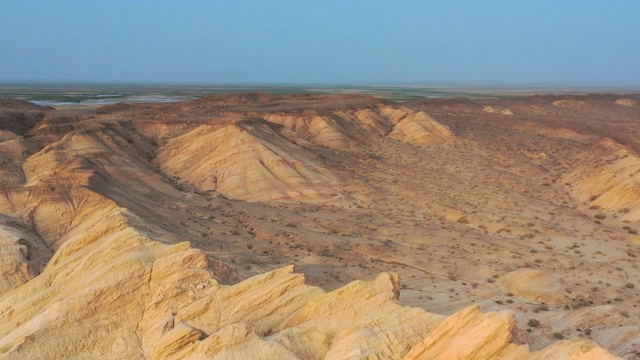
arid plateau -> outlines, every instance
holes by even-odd
[[[640,95],[539,95],[484,99],[440,98],[399,103],[363,95],[276,94],[257,92],[207,96],[185,102],[116,104],[99,107],[46,107],[11,98],[0,98],[0,359],[639,359],[640,350]]]

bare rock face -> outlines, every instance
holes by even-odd
[[[424,112],[419,112],[404,118],[397,124],[389,135],[390,138],[410,143],[414,143],[426,145],[439,145],[451,141],[454,137],[453,133],[445,126],[438,123],[432,118]]]
[[[0,225],[0,295],[14,289],[30,280],[39,274],[43,270],[44,266],[51,256],[51,252],[41,240],[24,231],[4,225]]]
[[[448,318],[401,305],[396,298],[397,278],[391,274],[382,274],[370,282],[357,281],[327,294],[318,287],[305,285],[303,276],[293,273],[292,266],[254,277],[232,286],[222,285],[213,277],[205,256],[185,244],[168,246],[149,240],[131,227],[115,232],[98,243],[68,255],[55,257],[41,277],[0,298],[0,339],[1,359],[38,358],[84,358],[107,357],[164,359],[241,359],[249,356],[260,359],[349,359],[382,358],[396,359],[521,357],[529,354],[527,347],[512,344],[513,313],[502,312],[483,314],[474,306]],[[587,341],[573,341],[536,354],[532,358],[545,358],[546,354],[567,354],[566,358],[588,354],[612,358],[606,351]],[[75,280],[78,273],[91,274]]]
[[[519,297],[533,302],[542,303],[553,305],[563,304],[567,302],[567,297],[562,288],[560,281],[561,275],[551,271],[546,271],[530,269],[518,269],[500,277],[496,283],[504,293],[511,293],[515,294]]]
[[[501,312],[486,314],[481,313],[477,306],[472,306],[449,317],[426,338],[406,355],[404,359],[427,359],[448,358],[455,359],[478,358],[502,358],[508,355],[522,358],[528,354],[526,347],[519,347],[512,343],[512,337],[511,332],[515,326],[515,319],[513,313]]]
[[[223,128],[203,126],[170,141],[159,150],[158,161],[166,172],[176,174],[183,180],[193,184],[202,190],[215,190],[230,197],[252,201],[262,201],[282,199],[305,199],[310,200],[334,197],[338,194],[333,188],[339,182],[332,172],[315,161],[311,155],[305,157],[293,154],[305,154],[306,151],[283,139],[264,123],[231,125]],[[297,147],[297,151],[290,148]]]
[[[317,114],[313,114],[305,115],[306,114],[295,115],[284,113],[278,113],[274,114],[269,114],[263,117],[268,122],[281,125],[290,130],[303,139],[311,143],[323,146],[330,148],[343,149],[347,150],[356,145],[356,142],[348,136],[340,123],[335,119],[330,116]]]
[[[413,144],[434,145],[450,142],[454,137],[450,130],[422,112],[380,104],[369,105],[364,108],[328,109],[308,109],[292,108],[285,111],[277,111],[236,113],[225,106],[224,120],[214,125],[202,125],[167,141],[157,151],[156,161],[163,171],[204,191],[214,190],[232,198],[258,202],[263,201],[289,200],[310,202],[339,201],[339,177],[320,162],[314,152],[317,148],[327,148],[351,152],[358,144],[351,134],[364,130]],[[234,104],[244,97],[230,99]],[[274,100],[267,96],[264,101]]]
[[[625,98],[621,98],[614,101],[614,104],[629,107],[633,107],[637,106],[637,101],[633,99]]]
[[[332,359],[361,358],[367,353],[371,356],[397,358],[441,321],[442,316],[429,314],[419,309],[406,309],[395,300],[393,277],[388,274],[382,274],[373,282],[356,282],[330,293],[325,293],[319,288],[305,285],[302,275],[293,273],[293,267],[288,267],[255,277],[233,286],[213,286],[204,288],[199,295],[199,299],[177,310],[175,315],[157,316],[162,323],[166,323],[166,316],[172,317],[171,323],[181,325],[160,335],[160,340],[148,341],[151,355],[163,354],[160,358],[183,358],[188,354],[206,354],[223,358],[241,358],[250,354],[266,359],[277,354],[285,358]]]
[[[588,155],[583,157],[573,168],[562,177],[562,182],[568,186],[571,194],[581,201],[588,202],[591,207],[600,209],[611,215],[621,216],[625,219],[634,221],[640,219],[640,188],[639,184],[640,178],[640,158],[634,151],[611,139],[606,138],[599,141],[593,145]]]
[[[496,109],[491,106],[485,106],[483,109],[484,112],[487,113],[493,114],[499,112]]]
[[[416,359],[576,359],[616,359],[618,358],[589,340],[575,339],[558,342],[545,349],[531,353],[527,347],[514,344],[513,333],[515,326],[514,314],[510,312],[481,313],[475,305],[452,315],[443,322],[423,341],[412,349],[404,358],[405,360]]]
[[[608,359],[619,359],[592,341],[577,339],[568,340],[557,342],[545,349],[533,353],[529,358],[533,360],[554,359],[559,358],[573,360],[585,359],[585,360]],[[519,357],[514,357],[512,358],[516,359]]]
[[[603,347],[610,348],[625,349],[620,352],[633,354],[638,344],[637,341],[640,337],[640,328],[634,320],[626,316],[627,314],[611,305],[603,305],[595,307],[581,308],[567,312],[560,317],[549,313],[537,316],[541,323],[547,330],[549,334],[562,331],[560,324],[574,328],[584,329],[583,332],[588,332],[592,333],[591,338]]]
[[[574,109],[583,107],[585,104],[585,102],[580,100],[570,99],[564,99],[562,100],[557,100],[552,103],[552,105],[556,107],[567,108],[572,108]]]
[[[507,109],[499,110],[492,106],[488,105],[481,110],[485,113],[490,114],[500,114],[510,116],[514,115],[514,114],[511,109]]]

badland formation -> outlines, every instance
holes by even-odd
[[[424,99],[400,104],[360,95],[282,95],[247,93],[210,96],[187,102],[156,104],[116,104],[93,109],[52,109],[13,99],[0,99],[0,359],[592,359],[637,358],[640,351],[640,95],[529,96],[494,99]]]

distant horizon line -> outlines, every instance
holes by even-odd
[[[161,86],[232,87],[240,88],[245,87],[319,87],[323,88],[342,87],[442,87],[465,88],[483,88],[508,89],[556,89],[579,90],[599,89],[620,90],[640,90],[640,85],[592,85],[568,84],[522,83],[515,83],[495,81],[427,81],[405,82],[347,82],[335,83],[323,82],[319,83],[309,82],[257,82],[253,83],[247,82],[200,82],[178,81],[98,81],[76,80],[0,80],[0,87],[16,85],[64,86],[81,85],[120,86],[143,86],[148,85]]]

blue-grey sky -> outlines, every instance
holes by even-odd
[[[176,1],[154,0],[0,1],[0,81],[193,82],[216,83],[371,83],[462,82],[468,83],[489,82],[525,84],[587,86],[640,86],[640,0],[530,0],[407,1],[292,0]]]

